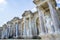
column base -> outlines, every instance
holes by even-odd
[[[41,40],[55,40],[54,35],[53,37],[53,33],[48,34],[50,33],[45,33],[47,34],[43,34],[41,35],[40,33]]]
[[[55,32],[54,34],[55,40],[60,40],[60,32]]]
[[[32,36],[23,36],[24,39],[32,39],[34,37]]]
[[[56,32],[58,31],[51,33],[42,34],[41,36],[41,34],[39,35],[41,38],[41,40],[60,40],[60,32]]]

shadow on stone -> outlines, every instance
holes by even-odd
[[[32,39],[41,39],[41,37],[35,36],[34,35]]]

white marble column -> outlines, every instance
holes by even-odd
[[[53,21],[53,24],[55,28],[55,32],[59,31],[59,17],[58,17],[56,9],[54,8],[53,7],[50,1],[47,2],[49,7],[51,16]]]
[[[6,31],[6,38],[8,38],[7,32],[7,28]]]
[[[22,36],[23,32],[22,33],[23,28],[22,30],[22,24],[20,24],[20,28],[18,28],[22,31],[18,33],[20,33],[20,36]]]
[[[16,24],[16,39],[18,36],[18,24],[16,22],[15,26]]]
[[[9,28],[7,26],[7,37],[9,37]]]
[[[4,38],[4,31],[2,31],[2,38]]]
[[[26,18],[24,16],[24,26],[23,37],[26,37],[27,34],[26,29]]]
[[[31,21],[32,23],[31,17],[30,15],[29,20],[29,34],[32,38],[32,29],[31,26],[32,28],[32,24]]]
[[[9,38],[10,34],[10,24],[8,24],[7,31],[7,35]]]
[[[34,23],[35,25],[34,29],[35,27],[35,36],[37,36],[37,31],[38,27],[36,23],[36,19]]]
[[[9,31],[9,37],[10,35],[10,25],[8,25]]]
[[[32,34],[34,37],[35,33],[35,27],[34,29],[35,25],[35,24],[33,20],[32,21]]]
[[[43,18],[43,14],[42,10],[38,9],[38,12],[40,24],[41,33],[39,34],[44,34],[45,32],[44,22]]]
[[[33,36],[37,36],[37,27],[35,17],[32,22],[32,26]]]

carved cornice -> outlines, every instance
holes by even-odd
[[[5,30],[7,27],[7,25],[5,24],[2,26]]]
[[[28,11],[24,11],[24,14],[23,12],[22,17],[26,16],[27,15],[32,14],[32,13],[29,9]]]
[[[18,24],[21,23],[21,19],[18,17],[14,17],[11,21],[13,24],[18,23]]]
[[[7,24],[14,24],[10,21],[8,21]]]
[[[35,4],[39,4],[37,3],[40,2],[40,0],[33,0],[34,5]]]
[[[11,21],[13,22],[21,19],[18,18],[20,17],[14,17]]]

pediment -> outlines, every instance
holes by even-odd
[[[10,21],[8,21],[7,24],[14,24]]]
[[[48,2],[44,2],[39,6],[37,7],[45,12],[48,12],[49,11],[49,7],[47,3]]]
[[[39,2],[40,4],[40,0],[33,0],[33,3],[37,5]]]
[[[15,17],[11,20],[13,21],[20,20],[20,18],[19,17]]]
[[[21,21],[22,20],[18,17],[14,17],[11,21],[13,22],[11,23],[20,23]]]
[[[33,14],[32,13],[29,9],[28,11],[24,11],[24,13],[22,15],[23,17],[26,16]]]
[[[1,27],[6,28],[7,28],[7,25],[5,24]]]
[[[34,0],[33,3],[37,5],[43,2],[44,1],[46,0]]]

